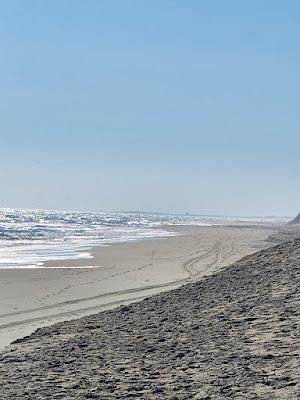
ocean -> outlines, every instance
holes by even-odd
[[[174,235],[177,233],[169,231],[164,227],[174,225],[210,225],[223,224],[242,221],[253,222],[273,222],[279,220],[273,217],[259,218],[231,217],[224,216],[184,215],[136,212],[85,212],[63,211],[18,209],[7,209],[0,209],[0,269],[9,268],[32,268],[43,267],[43,262],[51,260],[90,258],[90,250],[93,245],[107,245],[120,242],[126,242]]]

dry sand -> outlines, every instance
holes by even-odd
[[[246,255],[271,245],[265,241],[269,235],[277,227],[258,225],[252,226],[177,227],[178,236],[132,243],[126,243],[103,247],[92,248],[93,259],[70,260],[62,262],[49,262],[43,269],[28,269],[0,270],[0,347],[4,347],[14,340],[29,334],[39,327],[50,325],[56,322],[76,318],[140,299],[156,293],[178,287],[184,283],[196,280],[217,270]],[[97,268],[81,268],[94,266]]]
[[[76,320],[62,323],[40,329],[28,338],[24,338],[5,352],[0,353],[0,387],[1,399],[28,400],[140,399],[147,400],[165,399],[170,400],[295,400],[300,398],[300,359],[299,355],[300,315],[300,240],[267,249],[247,257],[233,265],[194,283],[184,285],[174,290],[153,296],[140,302]]]

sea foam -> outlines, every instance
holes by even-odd
[[[57,260],[87,258],[91,257],[89,250],[92,246],[109,244],[176,235],[177,234],[164,228],[169,225],[210,225],[241,221],[256,222],[262,222],[269,221],[275,218],[246,218],[236,217],[162,214],[135,212],[128,213],[124,212],[115,213],[99,212],[84,212],[62,211],[17,209],[0,209],[0,268],[27,268],[42,267],[44,262],[51,260]]]

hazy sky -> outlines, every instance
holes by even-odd
[[[0,0],[0,207],[17,207],[92,210],[140,210],[245,215],[293,215],[300,211],[300,1],[250,1],[106,0],[64,0],[32,1]]]

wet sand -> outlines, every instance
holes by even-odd
[[[92,249],[93,258],[46,263],[45,268],[37,269],[0,270],[0,347],[4,347],[14,340],[29,334],[39,327],[50,325],[54,323],[80,317],[141,299],[157,293],[175,288],[185,283],[192,282],[212,273],[245,256],[271,245],[265,239],[278,228],[259,224],[254,226],[249,226],[179,227],[174,228],[180,236],[126,243],[104,247],[99,246]]]

